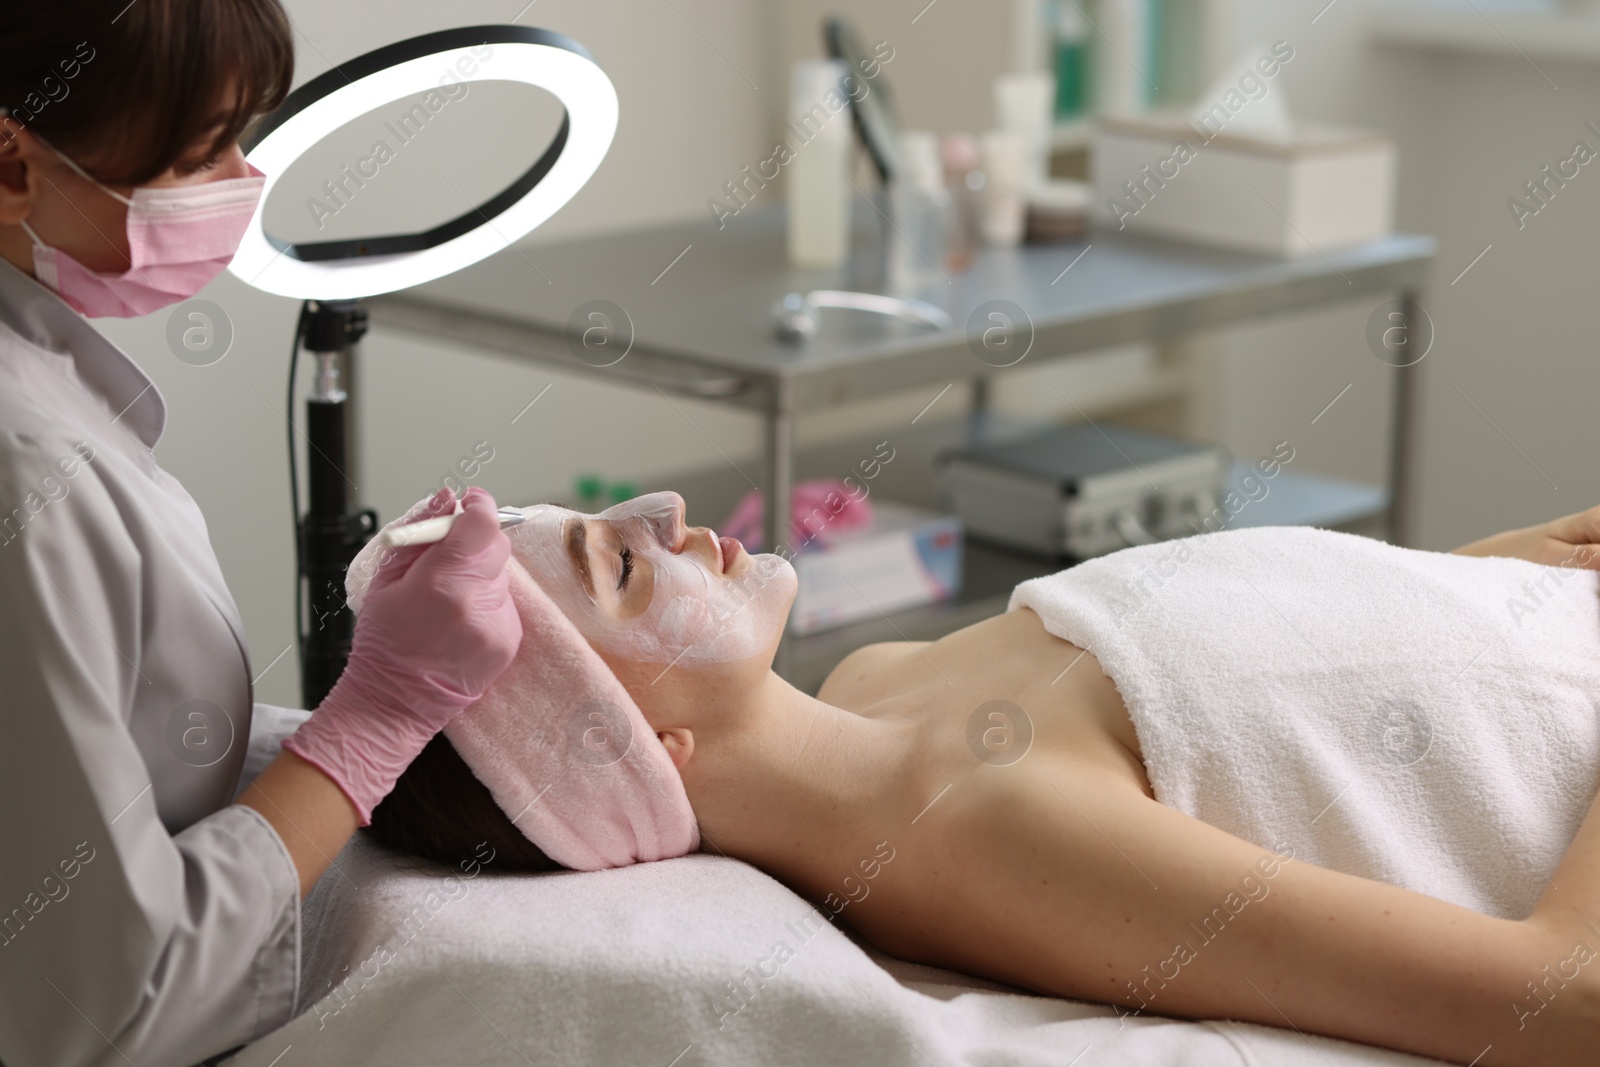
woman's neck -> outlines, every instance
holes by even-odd
[[[866,718],[811,697],[769,671],[749,713],[737,727],[703,738],[696,736],[694,754],[684,769],[685,786],[701,827],[703,851],[726,854],[750,862],[814,899],[839,890],[837,884],[873,848],[875,828],[898,816],[901,808],[915,800],[912,772],[921,732],[917,721],[900,715]]]

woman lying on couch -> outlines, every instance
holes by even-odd
[[[1594,564],[1600,508],[1437,554],[1299,526],[1232,530],[1124,550],[1018,586],[1006,612],[932,641],[868,645],[845,658],[811,697],[770,670],[796,586],[789,563],[684,523],[680,497],[657,492],[591,515],[541,504],[512,532],[513,554],[625,687],[681,778],[703,847],[758,865],[889,953],[1054,995],[1108,1003],[1124,1013],[1249,1020],[1478,1065],[1593,1063],[1600,1036],[1600,868],[1600,816],[1586,817],[1600,783],[1600,619]],[[504,867],[555,869],[440,734],[373,814],[372,832],[389,845],[452,863],[487,839]]]

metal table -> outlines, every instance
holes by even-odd
[[[1005,300],[1021,309],[1034,337],[1023,367],[1121,343],[1178,338],[1188,332],[1386,293],[1398,298],[1405,323],[1413,321],[1437,246],[1430,236],[1396,235],[1359,247],[1287,260],[1102,230],[1077,243],[983,250],[968,270],[920,294],[950,312],[956,328],[942,331],[859,313],[824,312],[825,328],[802,347],[787,345],[774,337],[772,307],[789,291],[829,288],[881,290],[879,220],[858,210],[853,265],[834,271],[795,271],[786,266],[782,206],[745,209],[719,229],[713,219],[506,251],[443,280],[369,301],[372,323],[489,349],[605,380],[744,407],[760,413],[765,423],[765,546],[786,542],[796,418],[803,413],[925,384],[975,380],[974,405],[986,405],[988,379],[1009,369],[981,360],[974,340],[988,322],[968,323],[991,300]],[[1406,543],[1416,460],[1411,429],[1419,366],[1396,368],[1388,473],[1388,528],[1391,541]],[[602,330],[588,346],[578,340],[585,329]]]

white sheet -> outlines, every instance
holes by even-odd
[[[816,910],[781,884],[743,862],[703,854],[594,873],[499,874],[491,862],[473,877],[392,853],[358,835],[306,902],[302,1003],[317,1002],[292,1022],[226,1061],[229,1067],[303,1067],[373,1063],[393,1067],[568,1064],[685,1067],[696,1065],[998,1065],[1081,1067],[1425,1067],[1438,1061],[1243,1023],[1175,1021],[1151,1015],[1120,1019],[1109,1006],[1027,995],[1003,986],[882,956],[831,925],[804,937],[803,921]],[[771,975],[737,1012],[727,989],[748,968]],[[773,950],[781,940],[793,955]]]

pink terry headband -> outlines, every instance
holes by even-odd
[[[446,726],[443,732],[498,805],[527,838],[558,864],[584,872],[681,856],[699,848],[698,825],[677,768],[621,682],[519,560],[515,549],[508,565],[511,592],[524,628],[518,657],[482,696]],[[357,611],[380,544],[376,538],[363,549],[347,574],[347,599]]]

